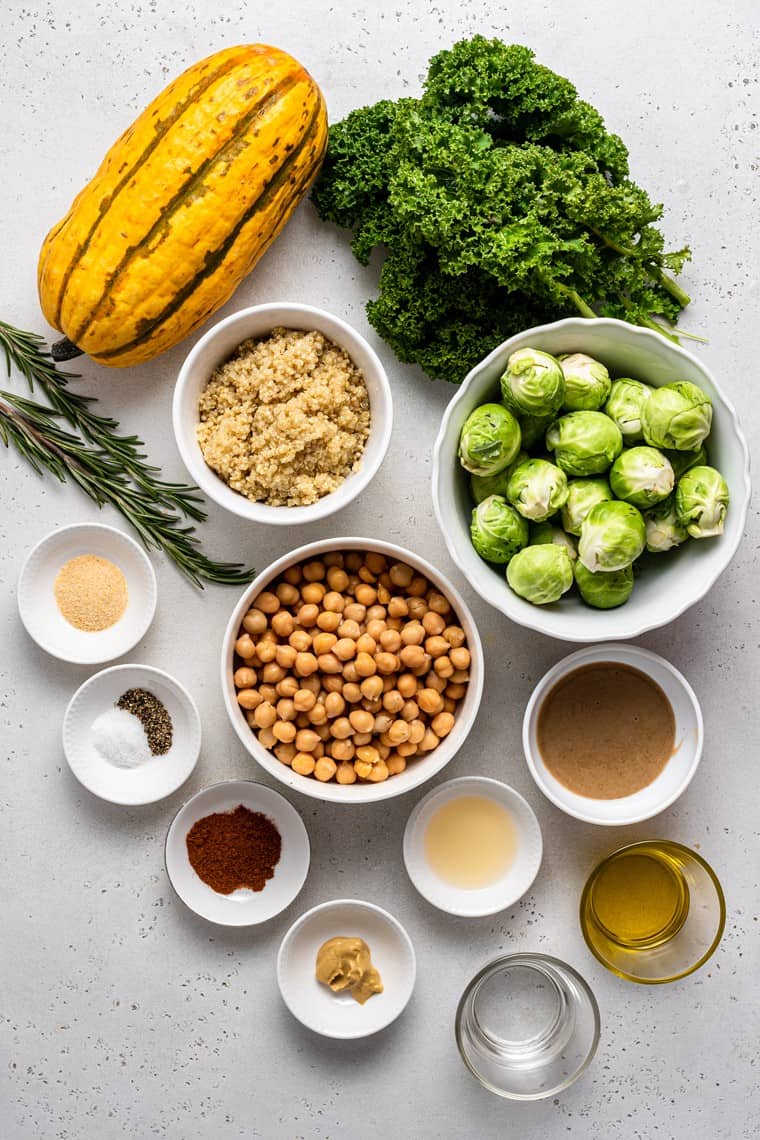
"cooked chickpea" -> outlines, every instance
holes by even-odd
[[[399,774],[405,770],[406,766],[406,759],[397,752],[391,752],[385,761],[389,775],[394,775]]]
[[[344,620],[350,620],[359,623],[364,622],[366,614],[366,606],[356,603],[349,603],[344,607],[343,614]]]
[[[398,713],[404,704],[404,697],[398,689],[392,689],[384,694],[382,703],[385,710],[391,714]],[[416,681],[415,683],[415,692],[416,690]]]
[[[321,680],[318,675],[313,674],[300,680],[300,687],[310,691],[317,697],[321,688]]]
[[[440,636],[431,636],[426,639],[424,644],[425,650],[431,657],[435,658],[447,654],[451,648],[447,640]]]
[[[333,719],[341,715],[345,711],[346,703],[342,695],[338,691],[328,692],[324,702],[325,710],[328,718]]]
[[[300,596],[299,590],[293,585],[287,582],[281,582],[277,587],[275,591],[282,605],[289,606],[294,606],[298,603]]]
[[[382,710],[382,703],[381,699],[371,700],[364,698],[361,703],[362,704],[362,708],[370,712],[374,716]]]
[[[335,760],[340,761],[344,761],[353,759],[355,752],[355,747],[353,743],[350,739],[340,740],[333,739],[330,744],[330,753]]]
[[[295,628],[295,621],[292,615],[285,610],[281,610],[272,616],[271,626],[273,631],[278,637],[287,638],[292,634]]]
[[[342,673],[343,667],[343,663],[332,653],[325,653],[318,656],[318,664],[319,668],[323,674],[338,674]]]
[[[437,675],[443,679],[447,679],[451,677],[455,671],[450,659],[448,656],[442,656],[434,659],[434,670]]]
[[[454,714],[456,710],[457,706],[457,702],[447,697],[444,697],[444,711]]]
[[[289,644],[298,652],[304,652],[310,649],[312,642],[312,637],[304,630],[296,630],[289,636]]]
[[[284,571],[283,577],[287,583],[298,586],[302,579],[302,571],[300,565],[296,565],[288,568]]]
[[[388,676],[396,673],[399,667],[399,658],[393,653],[383,651],[375,654],[375,661],[377,672],[384,676]]]
[[[403,643],[399,632],[395,630],[385,629],[380,634],[378,639],[381,646],[384,651],[394,654],[399,652]]]
[[[325,782],[331,780],[337,770],[337,766],[333,759],[324,755],[316,762],[313,774],[318,781]]]
[[[310,604],[319,605],[323,600],[326,591],[324,586],[319,582],[311,582],[302,587],[301,594],[302,599],[305,604]]]
[[[417,678],[411,673],[403,673],[397,678],[396,687],[401,696],[406,700],[414,696],[418,688]]]
[[[278,743],[273,750],[275,755],[280,762],[290,767],[296,754],[296,749],[294,743]]]
[[[368,700],[376,700],[383,694],[383,680],[375,674],[362,680],[360,687],[361,695]]]
[[[249,667],[240,667],[235,672],[233,676],[234,685],[238,688],[249,688],[256,684],[257,676],[255,670]]]
[[[321,630],[332,633],[336,632],[341,622],[341,614],[326,611],[319,614],[317,621],[317,625]]]
[[[449,712],[443,711],[435,716],[431,722],[430,727],[437,737],[442,738],[447,736],[453,729],[455,722],[455,717]]]
[[[378,712],[374,718],[373,732],[378,735],[386,733],[393,722],[393,717],[388,712]]]
[[[280,600],[275,593],[268,591],[264,591],[256,597],[256,608],[260,610],[265,614],[274,614],[280,609]]]
[[[294,721],[297,713],[293,700],[286,698],[281,698],[276,705],[276,709],[279,720],[284,721]]]
[[[342,675],[345,682],[350,683],[358,684],[361,679],[355,665],[355,661],[352,660],[345,663],[342,671]]]
[[[315,767],[315,760],[312,754],[298,751],[294,756],[291,765],[294,771],[301,775],[306,776],[311,775]]]
[[[441,676],[434,670],[425,677],[425,683],[422,687],[428,687],[442,694],[447,686],[447,678]]]
[[[275,656],[275,660],[278,666],[284,669],[291,669],[293,666],[297,657],[297,652],[293,647],[288,644],[276,646]]]
[[[297,679],[291,675],[289,675],[276,685],[276,689],[278,696],[286,698],[293,698],[299,687],[299,683]]]
[[[235,641],[235,652],[244,660],[251,658],[257,652],[256,647],[249,634],[245,633]]]
[[[319,730],[321,726],[325,725],[327,721],[327,714],[324,704],[319,701],[313,707],[307,714],[308,719],[310,724],[314,726]]]
[[[444,630],[443,635],[452,647],[458,648],[463,645],[466,639],[464,632],[461,627],[455,626],[447,626]]]
[[[349,719],[346,717],[340,717],[335,719],[331,727],[331,734],[335,739],[340,740],[346,739],[352,735],[354,731]]]
[[[431,687],[421,689],[417,696],[417,701],[421,710],[430,715],[434,715],[441,711],[443,707],[443,699],[440,693]]]
[[[339,765],[335,777],[338,783],[343,784],[351,784],[355,782],[357,777],[353,764],[346,762]]]
[[[293,700],[294,708],[299,712],[307,712],[314,707],[316,700],[316,694],[306,689],[302,688],[295,693]]]
[[[266,615],[260,609],[252,608],[245,616],[242,623],[244,630],[248,633],[254,635],[259,635],[266,630],[268,624]]]
[[[386,624],[384,620],[374,618],[376,619],[369,619],[366,624],[366,634],[377,643],[380,639],[386,628]]]
[[[274,661],[276,657],[278,647],[276,642],[260,640],[256,646],[256,654],[259,660],[263,665]]]
[[[358,683],[354,682],[348,682],[344,684],[342,694],[347,703],[358,703],[362,697],[361,689]]]
[[[334,693],[342,694],[343,684],[343,677],[339,674],[333,674],[324,676],[323,683],[325,694]]]
[[[396,750],[401,757],[406,758],[413,756],[417,753],[418,746],[410,741],[410,742],[398,745]]]
[[[259,687],[259,692],[263,701],[267,701],[273,705],[276,703],[277,697],[276,686],[269,684],[261,684]]]
[[[385,571],[387,567],[387,560],[385,556],[378,552],[367,552],[365,559],[365,563],[369,570],[375,574],[379,574]]]
[[[361,635],[361,628],[358,622],[354,620],[344,620],[340,624],[337,631],[339,638],[344,639],[350,639],[355,642]]]
[[[274,662],[264,665],[261,672],[262,680],[267,684],[275,685],[285,677],[286,673],[282,666]]]
[[[390,578],[385,583],[381,579],[377,586],[377,595],[378,603],[386,607],[389,601],[390,601],[391,595],[389,588],[390,584]]]
[[[373,735],[372,731],[362,733],[355,733],[352,739],[356,747],[371,745],[373,740]]]
[[[401,637],[402,641],[405,646],[421,646],[425,639],[425,630],[419,621],[411,621],[404,626],[401,631]]]
[[[276,739],[272,727],[264,727],[259,730],[258,735],[258,739],[262,746],[263,747],[268,750],[272,749],[276,743]]]
[[[338,566],[332,566],[327,570],[326,577],[330,590],[342,594],[346,591],[348,584],[348,576],[344,570]]]
[[[258,705],[254,711],[254,720],[259,728],[271,727],[275,723],[277,716],[275,708],[268,700],[264,700]]]
[[[408,612],[411,619],[421,622],[427,612],[427,605],[423,597],[410,597],[408,603]]]
[[[469,651],[465,646],[450,649],[449,655],[450,659],[456,670],[465,670],[469,669],[471,662],[471,655]]]
[[[363,559],[361,553],[358,551],[351,551],[345,554],[344,562],[346,569],[350,571],[357,571],[363,563]]]
[[[467,682],[469,679],[469,670],[457,670],[456,668],[454,672],[451,676],[450,681],[459,684]]]
[[[425,660],[425,651],[420,644],[406,644],[401,650],[399,654],[399,660],[404,667],[412,671],[421,667]]]
[[[426,632],[430,636],[441,636],[445,627],[445,621],[440,615],[429,609],[422,619],[422,624]],[[446,651],[448,651],[449,646],[447,641],[447,647]]]
[[[284,720],[278,720],[272,727],[272,731],[275,739],[283,743],[290,743],[294,741],[298,730],[292,722]]]
[[[322,560],[326,568],[333,567],[343,568],[344,563],[344,555],[339,551],[330,551],[323,555]]]
[[[295,737],[295,743],[299,752],[312,752],[321,739],[317,732],[311,729],[300,729]]]
[[[400,717],[405,721],[409,722],[414,720],[418,717],[420,712],[418,704],[415,700],[410,699],[405,701],[401,710],[400,711]]]
[[[376,652],[377,644],[374,638],[365,633],[363,634],[357,639],[356,643],[357,655],[362,653],[371,655]]]
[[[355,709],[349,715],[349,722],[356,733],[366,733],[372,731],[374,724],[374,716],[369,712],[363,709]]]
[[[466,692],[466,685],[459,683],[455,683],[449,682],[444,691],[446,697],[451,699],[456,702],[464,697]]]
[[[309,676],[319,668],[316,656],[310,652],[299,652],[296,657],[294,667],[296,674],[300,676]]]
[[[323,562],[317,560],[306,563],[303,567],[303,576],[306,581],[310,583],[321,581],[325,578],[326,572],[326,568]]]
[[[368,623],[372,621],[380,621],[384,622],[387,616],[386,607],[376,602],[368,606],[366,616],[366,620]]]
[[[365,564],[358,569],[358,577],[362,583],[370,584],[377,582],[377,577]]]
[[[336,635],[328,632],[320,632],[314,636],[312,644],[312,651],[318,656],[325,654],[330,652],[337,641]]]
[[[426,723],[420,719],[413,719],[409,724],[410,731],[409,742],[415,745],[418,745],[424,737],[427,727]]]
[[[387,731],[388,742],[394,747],[409,740],[410,736],[410,729],[408,724],[403,720],[396,720],[390,726]]]
[[[373,765],[367,762],[356,759],[353,765],[355,773],[360,778],[368,780],[372,772]]]
[[[336,641],[333,647],[333,651],[338,658],[344,662],[352,660],[356,653],[356,646],[355,641],[350,638],[344,637]]]
[[[322,606],[324,610],[341,614],[345,605],[345,597],[336,591],[328,591],[324,596],[322,600]]]
[[[254,710],[261,703],[262,698],[258,691],[252,688],[242,689],[237,693],[237,702],[244,710]]]
[[[400,618],[408,615],[408,604],[405,598],[398,596],[392,596],[388,603],[388,613],[391,618]]]
[[[361,677],[368,677],[374,675],[376,671],[376,665],[374,659],[366,652],[359,652],[354,663],[357,674]]]
[[[373,765],[372,769],[368,777],[371,782],[382,782],[388,778],[389,774],[389,770],[384,760],[380,759],[377,764]]]
[[[422,740],[419,742],[418,747],[419,751],[424,752],[431,751],[437,747],[440,742],[438,737],[431,728],[427,728]]]
[[[316,604],[304,604],[299,609],[296,616],[299,624],[305,628],[312,628],[316,623],[320,612]]]
[[[396,563],[390,567],[389,574],[390,579],[393,585],[405,589],[411,584],[414,576],[414,572],[411,567],[403,563]]]

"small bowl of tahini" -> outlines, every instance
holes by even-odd
[[[565,657],[546,673],[534,690],[526,708],[523,724],[523,747],[528,768],[542,793],[564,812],[586,822],[616,827],[648,820],[671,805],[686,789],[697,770],[703,747],[703,721],[698,699],[685,677],[663,657],[631,644],[612,643],[589,647]]]

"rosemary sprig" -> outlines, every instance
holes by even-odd
[[[110,502],[136,530],[146,548],[163,550],[194,584],[202,588],[204,581],[229,585],[243,585],[251,580],[255,572],[239,563],[216,563],[203,554],[194,526],[183,523],[186,518],[199,523],[207,518],[197,487],[161,480],[160,469],[148,463],[140,438],[118,434],[118,422],[93,411],[94,398],[72,392],[68,385],[75,375],[58,371],[41,338],[0,321],[0,347],[5,357],[9,378],[14,366],[24,375],[33,393],[38,388],[47,400],[47,406],[9,391],[0,391],[0,441],[15,448],[38,474],[50,473],[62,482],[73,480],[99,507]]]

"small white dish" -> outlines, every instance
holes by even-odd
[[[128,664],[111,667],[92,676],[75,692],[65,712],[63,723],[63,746],[66,759],[73,774],[90,792],[109,802],[124,805],[141,805],[155,802],[171,794],[185,782],[195,768],[201,747],[201,722],[195,703],[186,689],[167,673],[154,667]],[[93,739],[93,723],[105,712],[113,708],[123,693],[132,688],[145,688],[163,703],[172,721],[173,737],[169,752],[154,756],[133,769],[121,768],[106,760],[96,748]]]
[[[749,451],[733,405],[703,361],[658,333],[613,318],[570,318],[526,330],[505,341],[471,370],[446,408],[433,452],[432,492],[435,513],[451,557],[480,597],[516,623],[557,639],[573,642],[622,641],[669,623],[701,600],[732,560],[744,532],[750,498]],[[712,430],[706,444],[710,463],[721,471],[730,489],[730,503],[722,537],[690,541],[666,554],[645,554],[637,564],[638,573],[631,600],[616,609],[597,610],[585,605],[575,589],[555,605],[534,605],[514,593],[508,585],[503,568],[490,565],[477,556],[470,538],[472,504],[467,474],[457,460],[459,437],[466,418],[478,405],[499,397],[499,378],[512,351],[529,346],[554,354],[583,351],[607,364],[613,376],[631,376],[657,386],[686,379],[706,391],[714,404]]]
[[[467,776],[451,780],[436,787],[417,804],[409,816],[403,838],[403,858],[411,881],[422,896],[439,909],[454,915],[466,917],[479,917],[497,913],[509,907],[526,893],[536,878],[542,859],[542,838],[540,826],[533,810],[524,798],[510,786],[491,778]],[[483,888],[463,889],[445,881],[430,867],[425,850],[425,834],[432,818],[442,805],[465,796],[477,796],[487,798],[505,809],[514,823],[517,839],[515,858],[503,875]]]
[[[534,690],[526,708],[523,723],[523,746],[527,765],[538,787],[549,800],[566,813],[585,822],[610,826],[623,826],[647,820],[669,807],[684,791],[696,772],[701,756],[703,744],[703,718],[697,697],[684,676],[666,659],[650,651],[631,644],[606,643],[580,650],[564,658],[545,674]],[[659,776],[651,783],[634,794],[616,799],[595,799],[578,795],[557,780],[543,762],[538,745],[537,727],[540,708],[544,699],[561,678],[580,667],[598,662],[613,662],[629,666],[645,674],[661,688],[672,707],[675,719],[675,749]]]
[[[173,427],[180,455],[193,480],[211,499],[230,512],[249,521],[288,526],[310,523],[323,518],[344,507],[361,493],[375,475],[386,453],[391,435],[393,412],[391,388],[382,362],[367,341],[345,321],[325,311],[305,304],[274,302],[244,309],[218,322],[197,342],[183,363],[176,384],[173,401]],[[320,332],[344,349],[363,374],[369,398],[371,415],[370,430],[359,469],[351,474],[332,492],[311,505],[298,507],[277,507],[250,500],[227,485],[206,463],[197,440],[196,429],[199,419],[199,399],[215,368],[229,358],[240,344],[249,338],[266,336],[276,327]]]
[[[43,538],[29,553],[21,569],[18,585],[17,598],[20,617],[28,633],[41,648],[58,659],[80,665],[100,664],[126,654],[143,638],[153,620],[157,596],[155,573],[147,555],[135,541],[118,529],[102,524],[75,524],[56,529]],[[58,573],[69,560],[87,554],[99,556],[117,565],[126,578],[128,591],[127,609],[119,621],[105,630],[93,632],[79,630],[64,618],[55,600],[54,585]]]
[[[482,645],[471,610],[452,582],[428,562],[405,548],[376,539],[356,537],[336,537],[307,544],[285,555],[260,572],[253,583],[245,589],[230,618],[222,642],[221,669],[222,690],[229,718],[243,746],[270,775],[287,786],[317,799],[350,805],[380,801],[400,795],[425,782],[441,771],[462,746],[475,721],[483,690],[485,663]],[[466,643],[471,655],[470,674],[466,692],[458,708],[454,728],[435,749],[411,761],[404,771],[379,783],[338,784],[334,781],[324,782],[301,775],[279,761],[274,754],[262,746],[246,721],[245,714],[237,702],[233,677],[234,647],[243,617],[259,595],[287,568],[308,559],[317,559],[329,552],[363,550],[378,552],[396,560],[407,563],[424,576],[449,600],[466,635]]]
[[[376,1033],[394,1021],[406,1007],[414,988],[416,973],[416,959],[412,942],[402,925],[389,913],[375,904],[353,899],[340,899],[318,905],[301,916],[288,931],[282,941],[277,958],[277,979],[283,999],[293,1015],[308,1028],[324,1036],[339,1039],[356,1039]],[[379,972],[384,987],[383,992],[372,996],[362,1006],[349,994],[334,993],[315,977],[317,951],[326,940],[338,936],[363,938],[369,947],[372,962]]]
[[[242,927],[262,923],[280,913],[295,899],[304,884],[310,864],[310,846],[307,832],[299,813],[282,795],[267,786],[246,780],[228,780],[211,785],[198,792],[179,809],[168,830],[165,846],[165,865],[172,887],[185,904],[199,916],[217,924]],[[234,811],[240,805],[267,816],[276,826],[282,841],[281,855],[273,876],[260,892],[240,888],[227,896],[215,891],[198,876],[188,860],[186,836],[197,821],[213,813]]]

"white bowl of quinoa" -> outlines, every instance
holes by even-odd
[[[363,337],[338,317],[311,306],[292,303],[271,303],[244,309],[218,322],[193,347],[179,373],[173,400],[173,426],[180,454],[192,478],[210,498],[231,512],[250,521],[289,525],[319,520],[348,504],[367,486],[385,456],[392,428],[392,398],[388,379],[379,357]]]

